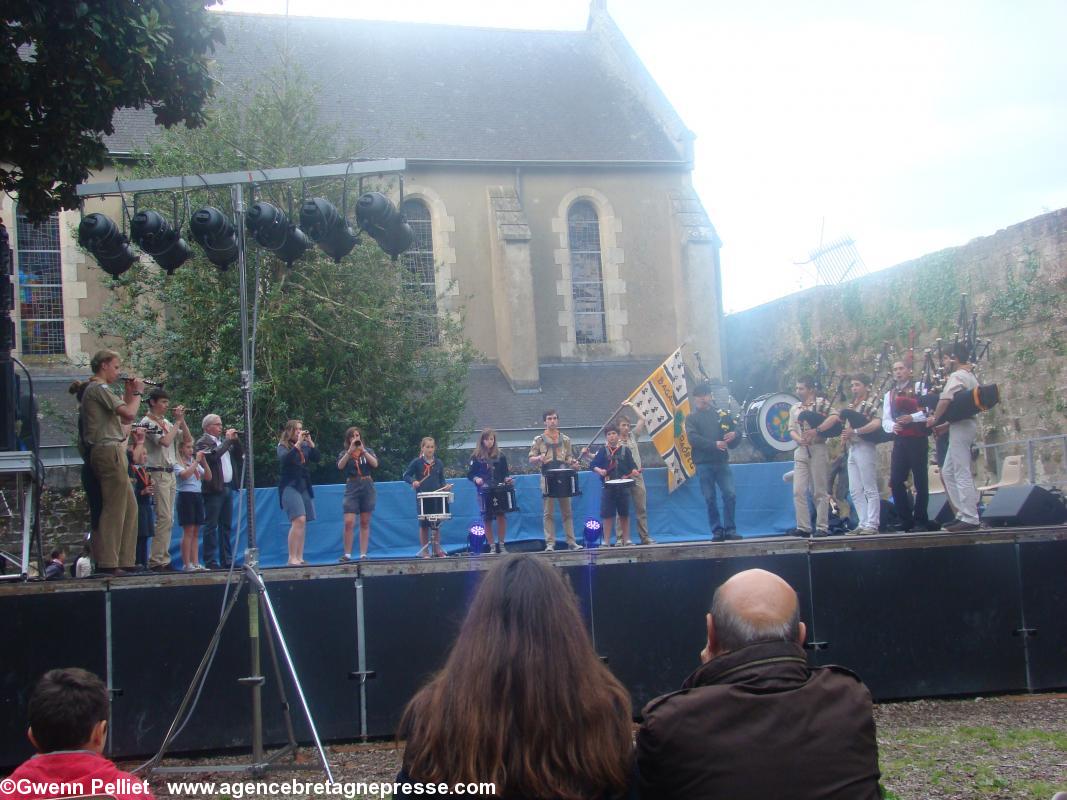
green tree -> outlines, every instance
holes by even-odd
[[[417,452],[421,436],[433,435],[444,448],[462,412],[465,380],[472,353],[457,319],[437,319],[441,344],[427,347],[421,336],[430,313],[426,298],[413,286],[402,263],[391,261],[367,237],[339,264],[312,248],[291,269],[249,241],[248,268],[255,295],[254,423],[257,485],[272,485],[277,477],[276,434],[287,418],[299,418],[312,430],[325,459],[313,475],[318,483],[341,479],[334,464],[346,427],[358,424],[381,461],[378,478],[397,478]],[[228,424],[241,420],[239,295],[237,269],[217,270],[194,245],[194,257],[169,277],[145,258],[117,279],[104,278],[115,290],[103,313],[90,324],[95,333],[118,338],[135,366],[147,376],[163,376],[172,399],[192,407],[191,422],[197,431],[201,415],[219,412]],[[201,129],[163,131],[137,169],[135,177],[186,175],[346,161],[357,150],[315,117],[314,88],[298,75],[282,76],[248,94],[247,106],[219,105]],[[351,218],[357,181],[328,180],[288,187],[278,184],[259,187],[246,204],[263,198],[298,217],[301,197],[325,196],[341,209],[344,189]],[[187,219],[189,209],[210,204],[232,214],[229,192],[205,189],[189,191],[178,215]],[[155,207],[168,216],[175,197],[159,194],[137,198],[140,208]]]
[[[113,134],[112,117],[117,108],[152,106],[157,123],[168,127],[183,121],[191,127],[204,123],[203,106],[211,94],[208,52],[224,38],[215,16],[206,10],[206,0],[107,0],[48,2],[37,0],[8,0],[0,17],[0,175],[1,190],[18,194],[20,209],[36,221],[62,208],[77,208],[76,185],[103,166],[107,152],[101,136]]]

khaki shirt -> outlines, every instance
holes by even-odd
[[[539,435],[534,439],[528,456],[549,456],[541,465],[542,469],[549,467],[550,462],[555,461],[563,462],[563,466],[572,459],[571,439],[560,431],[558,443],[553,443],[547,440],[543,434]]]
[[[799,435],[810,429],[807,424],[801,424],[799,420],[799,414],[806,410],[811,410],[813,406],[806,406],[801,403],[790,406],[788,422],[788,430]],[[820,444],[825,442],[824,436],[816,434],[813,444]]]
[[[952,399],[959,391],[972,391],[979,386],[978,380],[970,370],[962,369],[956,369],[949,377],[942,392],[938,399]]]
[[[83,429],[82,435],[86,443],[92,446],[108,444],[123,444],[126,439],[122,426],[122,421],[115,410],[125,403],[103,383],[94,379],[84,391],[80,411]]]
[[[620,439],[621,443],[628,449],[636,465],[639,470],[643,468],[642,465],[640,451],[635,437],[632,435],[624,439]]]
[[[145,448],[147,455],[147,466],[169,470],[179,462],[177,455],[177,446],[185,435],[183,434],[176,435],[169,445],[164,446],[160,442],[163,436],[176,426],[166,419],[157,422],[147,415],[142,418],[141,422],[161,427],[165,433],[147,433],[145,440]]]

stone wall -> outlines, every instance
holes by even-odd
[[[1067,433],[1067,214],[1066,208],[1012,226],[959,247],[947,249],[835,287],[817,287],[726,318],[729,373],[735,398],[741,399],[751,385],[753,395],[791,389],[798,375],[813,372],[817,349],[836,374],[859,371],[870,374],[883,341],[891,341],[899,354],[908,347],[909,332],[913,332],[917,366],[923,362],[923,348],[932,347],[937,337],[953,341],[961,293],[967,293],[969,309],[978,314],[980,336],[993,342],[978,371],[981,382],[1000,384],[1001,404],[979,417],[983,443],[1003,443]],[[1063,440],[1033,443],[1035,483],[1066,486],[1065,447]],[[977,465],[979,481],[984,482],[996,471],[998,456],[1027,453],[1024,445],[1008,445],[984,452]]]

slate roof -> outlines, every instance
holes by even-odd
[[[546,364],[540,366],[541,392],[515,392],[496,365],[479,365],[471,367],[468,380],[464,430],[478,430],[487,426],[500,430],[543,428],[542,415],[545,409],[554,408],[558,410],[563,428],[599,428],[627,397],[664,359],[646,361]]]
[[[215,53],[219,100],[246,95],[246,87],[270,74],[286,47],[318,90],[318,105],[322,120],[342,126],[346,134],[364,144],[359,157],[491,161],[592,161],[685,162],[682,153],[644,102],[636,86],[623,79],[606,50],[612,46],[592,31],[526,31],[423,24],[221,13],[227,43]],[[152,111],[125,109],[115,114],[115,134],[106,140],[113,154],[141,149],[154,129]]]

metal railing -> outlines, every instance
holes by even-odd
[[[985,455],[986,469],[992,469],[995,479],[1000,477],[1004,458],[1008,455],[1020,454],[1024,455],[1027,479],[1032,483],[1041,483],[1039,477],[1049,478],[1053,476],[1062,477],[1067,476],[1067,434],[1054,435],[973,445],[980,456]],[[1038,458],[1042,452],[1055,447],[1057,442],[1060,453],[1059,470],[1051,470],[1047,467],[1055,464],[1055,456],[1050,459],[1041,459],[1041,463],[1043,475],[1038,475]],[[988,451],[992,451],[993,462],[991,467]],[[1015,453],[1005,452],[1014,449]]]

